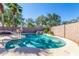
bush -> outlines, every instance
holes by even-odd
[[[48,33],[49,32],[49,28],[47,27],[43,29],[44,34],[45,33]]]

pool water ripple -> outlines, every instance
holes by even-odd
[[[17,46],[22,47],[28,47],[37,48],[46,49],[57,48],[62,47],[66,44],[64,40],[56,38],[56,37],[46,35],[42,34],[21,34],[26,36],[24,37],[26,38],[22,38],[17,40],[12,40],[6,43],[5,48],[8,49],[16,48]]]

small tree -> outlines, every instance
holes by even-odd
[[[27,22],[27,26],[28,28],[32,28],[35,27],[34,22],[32,18],[29,18],[25,21]]]
[[[52,26],[56,26],[61,24],[61,17],[58,15],[54,13],[52,14],[49,13],[47,17],[48,18],[48,22],[47,22],[50,27]]]
[[[39,25],[47,25],[47,17],[46,17],[43,15],[39,16],[38,16],[36,20],[36,24]]]

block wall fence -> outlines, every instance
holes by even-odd
[[[79,44],[79,22],[75,23],[73,23],[64,25],[56,26],[51,28],[51,31],[54,32],[54,35],[66,38],[71,40]]]

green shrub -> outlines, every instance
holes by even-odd
[[[49,28],[47,27],[43,29],[44,34],[45,33],[48,33],[49,32]]]

